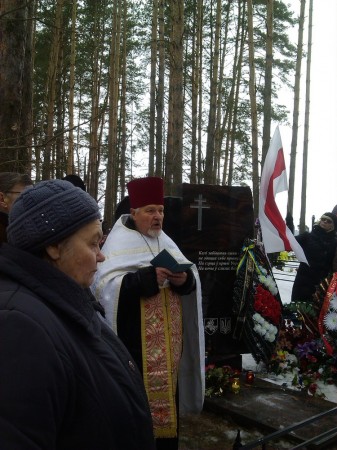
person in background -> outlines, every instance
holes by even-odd
[[[126,450],[154,450],[154,442],[151,415],[141,376],[131,356],[123,344],[104,322],[104,310],[93,297],[89,288],[97,268],[97,263],[105,260],[98,245],[102,237],[100,216],[97,203],[89,194],[66,181],[51,180],[40,182],[24,191],[15,202],[9,214],[8,241],[0,249],[0,448],[8,450]]]
[[[14,202],[20,194],[27,186],[31,186],[33,184],[32,181],[28,175],[14,172],[0,172],[0,244],[7,241],[6,231],[8,223],[8,215],[11,208]]]
[[[302,247],[309,264],[301,262],[298,269],[293,286],[291,300],[292,302],[303,301],[312,302],[315,291],[320,282],[331,273],[333,269],[332,265],[337,246],[336,232],[337,230],[337,216],[329,212],[322,214],[320,219],[311,232],[305,232],[294,237]]]
[[[178,449],[178,424],[179,412],[200,412],[203,406],[204,388],[204,332],[202,322],[200,282],[196,268],[175,274],[163,267],[153,267],[150,261],[163,249],[170,251],[178,262],[186,262],[186,259],[177,246],[162,230],[164,211],[163,179],[155,177],[133,179],[127,184],[130,203],[130,214],[122,215],[112,228],[102,249],[106,259],[98,268],[92,288],[96,297],[104,306],[108,322],[129,349],[142,373],[152,415],[157,449]]]
[[[62,178],[62,180],[63,180],[71,182],[74,186],[78,187],[84,191],[86,191],[86,187],[82,179],[82,178],[75,174],[69,174]]]

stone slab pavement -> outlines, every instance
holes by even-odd
[[[289,389],[256,377],[253,385],[247,385],[242,378],[240,391],[237,395],[229,390],[224,397],[205,399],[204,410],[230,417],[239,424],[253,426],[265,430],[264,436],[293,425],[337,407],[336,404],[315,396],[309,396],[306,392]],[[337,408],[333,415],[326,416],[303,428],[294,431],[290,434],[298,443],[302,443],[331,429],[337,427]],[[336,442],[330,442],[328,446],[313,446],[309,448],[327,448],[331,450],[337,449],[337,435]],[[249,442],[241,442],[245,445]],[[268,448],[274,448],[270,444]]]

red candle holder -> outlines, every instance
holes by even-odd
[[[255,376],[253,371],[252,370],[248,370],[246,373],[246,383],[251,385],[252,384],[254,383]]]

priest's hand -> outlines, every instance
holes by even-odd
[[[167,269],[159,267],[158,267],[154,270],[156,270],[157,282],[159,286],[163,286],[168,279],[169,276],[172,275],[172,272]]]
[[[186,282],[187,278],[187,273],[185,272],[180,272],[176,273],[171,273],[167,278],[172,285],[177,286],[181,286]]]

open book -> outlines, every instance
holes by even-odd
[[[157,256],[150,261],[151,264],[155,267],[162,267],[167,269],[174,273],[183,272],[190,268],[190,267],[194,264],[189,262],[183,263],[178,263],[177,261],[170,252],[165,249],[163,249]]]

